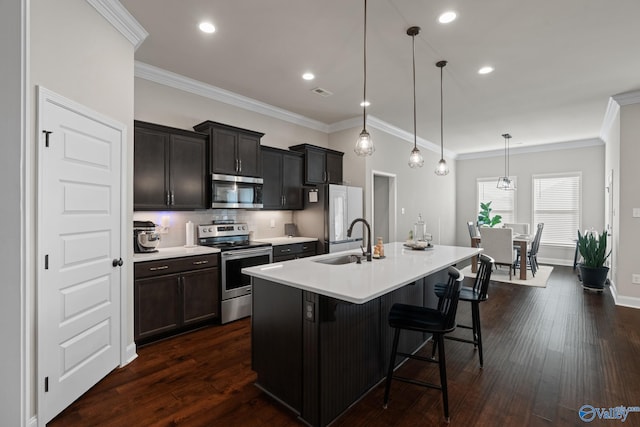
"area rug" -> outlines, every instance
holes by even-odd
[[[509,272],[506,267],[501,267],[495,268],[491,276],[491,280],[496,282],[530,286],[537,287],[546,287],[550,275],[553,270],[553,266],[540,265],[534,278],[530,270],[527,271],[527,280],[519,280],[519,274],[520,272],[518,268],[516,275],[512,274],[511,281],[509,278]],[[471,272],[471,265],[463,268],[462,271],[465,277],[470,277],[475,278],[476,274]]]

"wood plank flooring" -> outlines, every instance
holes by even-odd
[[[485,366],[481,370],[472,345],[447,340],[446,344],[451,420],[450,426],[584,426],[578,415],[578,409],[586,403],[595,407],[640,406],[640,310],[615,306],[608,289],[602,295],[584,291],[570,267],[555,267],[546,288],[491,283],[489,300],[481,305]],[[304,425],[285,408],[254,386],[255,374],[251,369],[250,348],[250,319],[244,319],[224,326],[215,326],[140,348],[138,358],[127,366],[113,372],[47,425],[51,427],[74,426],[297,426]],[[376,387],[335,422],[332,426],[444,426],[440,392],[393,381],[388,409],[382,409],[383,384]],[[438,382],[437,365],[410,361],[400,368],[403,375]],[[471,320],[467,303],[460,303],[459,321],[466,324]],[[640,413],[630,413],[623,426],[640,426]],[[589,426],[612,426],[621,424],[620,420],[600,420],[596,418]],[[455,333],[463,335],[471,332],[459,328]],[[422,352],[430,351],[430,344]]]

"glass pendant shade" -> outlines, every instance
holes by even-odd
[[[424,163],[424,160],[419,149],[416,147],[411,151],[408,163],[408,165],[412,168],[422,167]]]
[[[444,176],[448,174],[449,170],[448,166],[446,162],[442,157],[439,162],[435,171],[435,174],[439,176]]]
[[[375,150],[370,134],[368,133],[366,129],[363,129],[359,135],[355,146],[354,151],[358,156],[364,156],[371,155]]]

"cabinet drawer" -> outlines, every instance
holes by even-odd
[[[296,255],[311,256],[316,254],[316,242],[307,242],[303,243],[299,243],[284,245],[273,246],[273,257],[281,257],[291,255]]]
[[[136,263],[134,270],[135,278],[151,277],[161,275],[197,270],[207,268],[218,267],[219,254],[210,254],[206,255],[194,256]]]

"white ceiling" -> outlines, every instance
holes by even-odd
[[[371,102],[368,114],[413,134],[411,40],[405,29],[415,25],[423,29],[416,38],[417,132],[420,137],[440,145],[440,74],[435,62],[444,59],[450,62],[444,70],[444,146],[459,154],[499,149],[505,144],[500,134],[510,132],[512,147],[591,139],[599,136],[609,96],[640,89],[640,0],[368,0],[367,97]],[[136,60],[329,124],[362,116],[363,66],[363,0],[242,0],[230,1],[194,0],[120,0],[150,34],[136,52]],[[436,22],[441,12],[452,9],[458,13],[458,19],[447,26]],[[218,30],[210,36],[196,28],[203,19],[212,21]],[[487,63],[496,68],[492,74],[481,76],[476,71]],[[334,93],[324,98],[310,91],[317,86]],[[317,79],[304,82],[300,75],[311,70]]]

